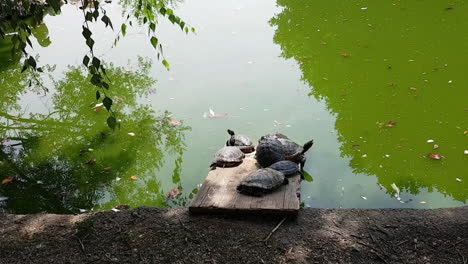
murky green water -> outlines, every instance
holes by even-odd
[[[79,65],[87,49],[81,35],[82,15],[74,5],[65,6],[61,16],[46,17],[44,26],[38,30],[42,45],[34,45],[41,64],[56,65],[42,80],[49,92],[44,94],[43,87],[27,87],[28,75],[19,73],[19,68],[4,51],[7,43],[0,43],[1,64],[0,135],[4,139],[0,168],[1,180],[12,176],[14,181],[0,186],[0,202],[5,212],[77,212],[81,209],[108,209],[120,204],[160,206],[182,205],[186,199],[166,200],[168,190],[181,186],[185,197],[205,179],[213,153],[227,140],[227,127],[256,139],[266,133],[281,132],[301,143],[313,138],[316,144],[307,154],[306,170],[313,178],[313,182],[303,182],[301,198],[305,205],[313,207],[412,208],[432,208],[464,205],[468,196],[468,132],[468,77],[465,72],[468,62],[465,55],[468,48],[467,21],[464,17],[468,10],[464,1],[441,1],[429,4],[422,1],[391,2],[353,1],[195,1],[177,3],[177,13],[197,29],[197,33],[186,35],[169,23],[161,22],[158,31],[172,69],[168,73],[158,62],[142,27],[134,26],[116,48],[110,49],[115,33],[96,26],[97,53],[108,62],[113,81],[110,93],[117,105],[122,123],[121,129],[112,133],[106,126],[107,111],[95,107],[94,90]],[[108,13],[119,25],[121,8],[118,4],[110,4]],[[206,118],[210,107],[218,114],[226,114],[226,118]],[[427,157],[429,153],[441,154],[445,159],[434,160]],[[392,183],[399,187],[401,200],[396,199]],[[170,119],[183,120],[183,126],[172,126]]]

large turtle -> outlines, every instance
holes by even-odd
[[[279,161],[287,159],[284,153],[283,146],[279,140],[275,138],[265,138],[260,140],[258,145],[256,151],[255,157],[260,165],[265,168]]]
[[[297,174],[295,173],[300,173],[299,165],[296,163],[292,161],[286,160],[281,160],[283,161],[279,161],[267,167],[281,172],[286,176],[291,176]]]
[[[216,152],[212,164],[209,166],[213,169],[217,168],[216,167],[216,166],[221,167],[231,167],[236,166],[242,163],[242,161],[245,156],[245,155],[239,148],[231,146],[225,146]]]
[[[253,152],[255,149],[251,140],[247,137],[243,135],[236,135],[233,130],[228,129],[227,131],[231,137],[230,138],[226,143],[226,146],[234,146],[239,148],[242,152],[247,153]]]
[[[259,140],[259,144],[257,148],[256,158],[259,164],[263,167],[267,167],[276,162],[283,160],[290,160],[297,163],[301,163],[301,169],[303,168],[306,160],[304,154],[307,151],[311,148],[313,144],[313,140],[309,141],[302,146],[299,145],[285,136],[284,137],[277,137],[278,133],[273,136],[269,135],[263,137]]]
[[[249,175],[237,186],[237,190],[241,193],[253,196],[262,196],[266,194],[270,193],[277,189],[283,185],[288,184],[288,180],[283,173],[269,168],[264,169],[260,169],[254,172]]]

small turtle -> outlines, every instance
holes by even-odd
[[[235,135],[234,131],[227,129],[228,132],[231,137],[230,138],[226,143],[226,146],[234,146],[239,148],[242,152],[247,153],[253,152],[255,149],[251,140],[247,137],[243,135]]]
[[[281,161],[287,159],[284,153],[283,146],[279,140],[275,138],[265,138],[260,140],[256,150],[255,158],[256,158],[258,163],[264,168],[269,166],[276,162]]]
[[[221,167],[231,167],[239,165],[242,161],[245,156],[245,154],[236,147],[228,146],[226,146],[217,151],[215,155],[212,164],[209,166],[213,169],[217,168],[216,167],[216,166]]]
[[[297,174],[295,173],[300,173],[299,166],[298,164],[292,161],[286,160],[282,160],[284,161],[279,161],[267,167],[281,172],[286,176],[291,176]]]
[[[285,135],[280,133],[277,133],[273,134],[269,134],[265,135],[260,138],[259,142],[265,139],[273,138],[275,139],[279,139],[281,138],[286,139],[290,139]]]
[[[288,184],[288,180],[283,173],[269,168],[264,169],[260,169],[254,172],[249,175],[237,186],[237,190],[241,193],[253,196],[262,196],[268,193],[270,193],[282,186]]]

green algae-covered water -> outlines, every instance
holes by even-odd
[[[175,26],[162,20],[158,26],[158,35],[165,48],[164,52],[172,67],[168,72],[157,60],[144,28],[135,23],[116,48],[111,48],[116,33],[99,26],[93,27],[98,55],[106,61],[112,84],[109,94],[114,101],[122,127],[113,132],[106,125],[107,112],[95,99],[95,89],[89,82],[81,62],[87,48],[81,34],[82,14],[76,5],[63,5],[61,16],[45,16],[44,24],[35,29],[38,40],[31,52],[38,55],[40,65],[50,65],[41,76],[42,86],[28,85],[29,73],[21,74],[18,54],[12,57],[8,50],[8,39],[0,41],[0,136],[2,140],[0,179],[13,179],[0,185],[0,211],[22,213],[42,212],[73,213],[85,210],[109,209],[121,204],[136,206],[183,206],[189,201],[206,176],[214,152],[228,139],[227,128],[256,140],[265,133],[282,132],[301,144],[313,138],[316,144],[307,154],[306,172],[312,177],[302,183],[301,199],[306,207],[339,208],[433,208],[465,205],[468,195],[468,97],[467,21],[464,17],[468,10],[464,1],[439,1],[432,3],[421,1],[285,1],[281,0],[239,1],[188,0],[176,3],[177,14],[197,29],[196,34],[184,34]],[[105,5],[115,26],[122,22],[120,4]],[[167,195],[174,187],[183,191],[173,199]],[[210,109],[224,118],[209,118]],[[173,120],[182,121],[181,127]]]

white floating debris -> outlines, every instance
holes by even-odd
[[[117,182],[121,180],[122,179],[118,177],[115,179]]]
[[[388,158],[391,156],[388,154],[386,154],[385,157]]]
[[[100,104],[96,104],[94,107],[94,108],[98,108],[104,105],[102,104],[104,103],[98,103]]]
[[[311,197],[312,196],[307,196],[307,199],[310,199]]]
[[[398,201],[403,204],[406,202],[402,201]]]
[[[418,203],[422,204],[426,204],[428,202],[424,201],[421,201]]]
[[[171,100],[172,100],[176,99],[173,97],[168,98]]]
[[[135,136],[135,133],[131,132],[127,134],[130,136]]]
[[[253,62],[251,61],[246,62],[249,64],[253,64]]]
[[[362,7],[361,10],[367,10],[369,8],[367,7]]]
[[[467,155],[468,155],[468,150],[464,150],[464,154]]]
[[[121,211],[115,208],[110,209],[115,212],[119,212]]]
[[[449,85],[450,84],[454,82],[451,80],[448,81]]]
[[[43,181],[39,180],[38,179],[37,184],[43,184]]]
[[[290,128],[292,126],[290,125],[286,125],[286,127]]]
[[[433,143],[435,141],[432,139],[430,139],[425,142],[429,143]]]
[[[209,106],[209,111],[210,115],[214,116],[215,114],[214,110],[210,107]]]
[[[366,158],[367,156],[367,154],[362,155],[363,158]]]
[[[360,196],[363,200],[367,200],[368,198],[364,196]]]
[[[395,193],[395,197],[399,198],[400,192],[400,190],[395,183],[392,183],[391,186],[394,191],[395,189],[396,195]]]
[[[85,209],[79,209],[79,210],[80,213],[84,213],[88,211]]]
[[[463,181],[459,178],[456,178],[456,181],[461,182]]]
[[[240,107],[242,108],[239,108],[239,110],[243,110],[245,108]]]
[[[263,109],[263,111],[270,111],[268,110],[270,109],[267,108]]]
[[[88,149],[89,152],[93,152],[95,150],[91,148]]]

